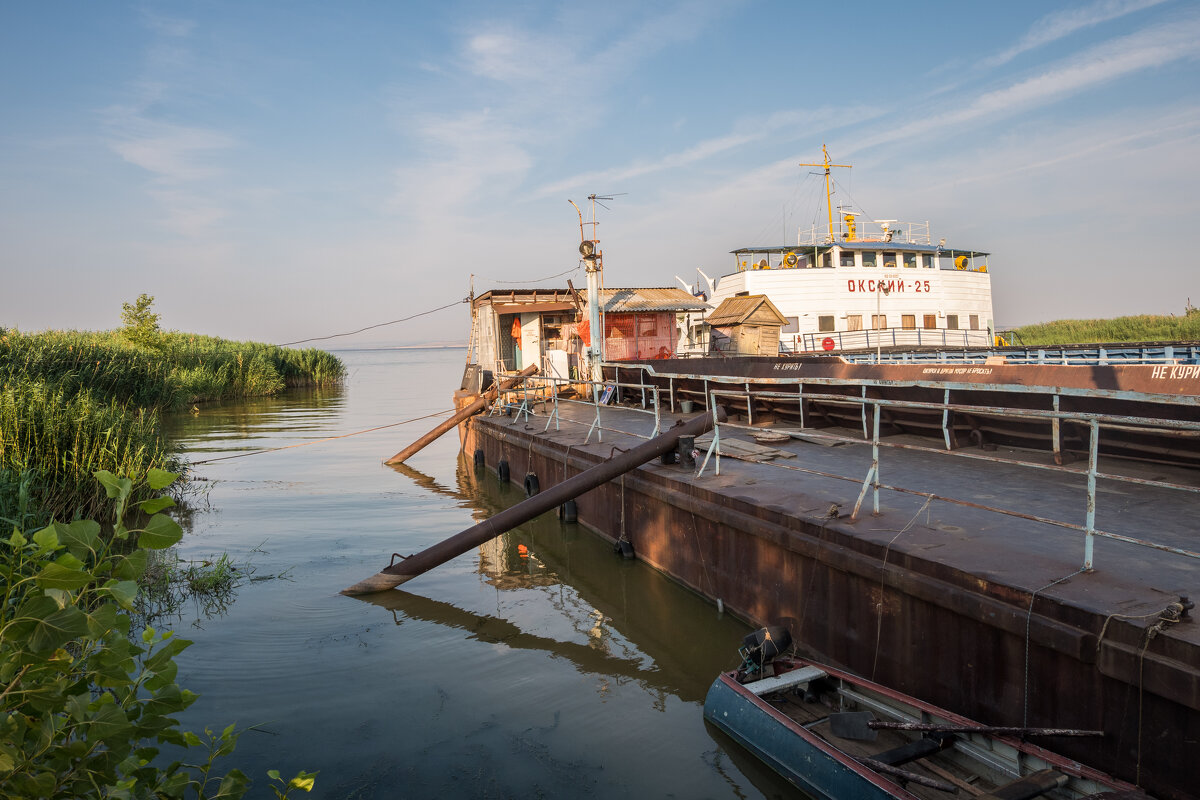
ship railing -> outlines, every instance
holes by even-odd
[[[1177,343],[1173,344],[1114,344],[1101,346],[1093,345],[1015,348],[976,347],[970,350],[883,352],[880,360],[884,363],[947,362],[983,363],[990,358],[1002,358],[1004,364],[1070,365],[1103,366],[1129,364],[1200,365],[1200,344]],[[876,363],[876,353],[841,353],[847,360],[863,363]]]
[[[877,241],[883,243],[932,245],[932,240],[929,222],[887,222],[888,227],[886,233],[882,228],[882,223],[864,220],[856,222],[854,238],[849,240],[849,229],[844,221],[838,221],[833,224],[832,228],[828,225],[814,225],[807,229],[802,228],[798,231],[797,244],[801,246],[814,246],[829,245],[846,241]]]
[[[618,367],[614,380],[596,381],[549,375],[526,376],[521,386],[506,393],[507,397],[493,406],[493,413],[507,413],[519,418],[531,419],[534,405],[549,405],[544,432],[553,424],[556,431],[561,429],[563,419],[559,413],[559,403],[589,406],[594,407],[594,415],[584,443],[589,443],[593,433],[597,434],[597,441],[602,441],[603,427],[600,410],[630,391],[640,394],[641,408],[624,406],[623,409],[653,415],[654,425],[651,439],[662,430],[662,394],[665,390],[656,385],[639,380],[620,380],[619,364],[605,364],[611,367]],[[577,399],[561,396],[566,389],[585,395],[586,399]]]
[[[801,414],[800,428],[804,429],[804,400],[860,406],[862,414],[863,438],[806,431],[805,437],[816,437],[830,443],[871,444],[872,461],[863,479],[770,461],[771,466],[826,478],[862,484],[849,520],[856,520],[869,490],[872,495],[872,513],[878,517],[880,489],[927,498],[926,504],[935,501],[986,511],[1084,533],[1084,542],[1081,572],[1094,569],[1094,539],[1100,537],[1200,560],[1199,552],[1095,528],[1098,479],[1199,494],[1200,486],[1100,471],[1098,461],[1101,434],[1108,429],[1144,433],[1166,433],[1200,442],[1200,422],[1166,420],[1131,416],[998,407],[950,403],[948,390],[943,403],[895,400],[834,394],[805,393],[799,384],[797,393],[752,391],[747,383],[743,392],[715,387],[707,390],[708,407],[714,415],[713,439],[695,475],[700,478],[712,460],[715,473],[720,475],[720,440],[722,430],[764,431],[753,426],[753,400],[769,398],[798,401]],[[887,449],[913,451],[1017,466],[1086,477],[1085,523],[1076,523],[880,482],[880,454]],[[1064,421],[1088,426],[1088,465],[1083,471],[1062,465],[950,449],[950,414],[960,412],[1051,423],[1056,463],[1061,459],[1059,436]],[[882,411],[889,409],[919,409],[941,411],[945,449],[902,442],[887,442],[880,437]],[[747,423],[719,422],[716,411],[719,397],[746,401]]]
[[[952,347],[975,348],[988,347],[993,344],[991,335],[987,330],[934,328],[900,328],[867,329],[856,331],[837,331],[796,334],[781,338],[781,351],[785,353],[816,353],[861,350],[873,350],[877,348],[928,347],[948,348]]]

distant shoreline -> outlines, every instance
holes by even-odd
[[[427,350],[450,349],[467,349],[467,343],[459,344],[412,345],[390,346],[370,346],[350,347],[330,348],[330,352],[347,351],[399,350]]]

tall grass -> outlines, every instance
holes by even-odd
[[[1139,315],[1109,319],[1063,320],[1015,328],[1016,344],[1028,346],[1040,346],[1070,344],[1163,341],[1200,341],[1200,313],[1191,310],[1182,316],[1166,315]]]
[[[133,344],[116,332],[57,331],[32,334],[0,329],[0,499],[9,498],[6,506],[33,495],[42,509],[58,516],[95,515],[105,507],[103,492],[91,474],[102,468],[121,475],[144,475],[149,467],[178,472],[179,465],[161,437],[158,412],[182,409],[196,403],[275,394],[288,387],[334,384],[345,376],[344,364],[334,356],[316,349],[292,350],[264,344],[177,333],[158,334],[146,344]]]

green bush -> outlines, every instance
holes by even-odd
[[[0,728],[0,795],[45,798],[242,798],[250,780],[236,768],[223,775],[213,774],[214,760],[233,751],[238,735],[232,725],[218,735],[181,731],[173,715],[184,710],[198,697],[175,683],[177,668],[173,658],[192,643],[148,628],[132,638],[130,614],[149,552],[170,547],[182,537],[179,525],[161,512],[173,503],[168,497],[132,503],[138,483],[103,471],[96,474],[115,508],[110,535],[103,535],[101,525],[91,520],[51,524],[29,535],[15,528],[0,547],[5,552],[0,623]],[[315,775],[302,772],[286,783],[274,769],[269,774],[276,797],[285,797],[293,789],[311,790]],[[204,754],[197,764],[160,759],[162,744]],[[177,475],[150,469],[144,487],[154,491],[166,488]],[[141,528],[129,529],[124,520],[133,509],[149,516]]]

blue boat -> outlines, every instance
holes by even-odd
[[[1060,800],[1100,797],[1110,800],[1147,797],[1135,787],[1027,741],[1051,735],[1099,735],[1103,732],[989,727],[829,666],[794,658],[778,657],[763,667],[752,666],[721,674],[709,689],[703,710],[706,719],[800,789],[816,797],[837,800],[926,800],[956,796],[979,798],[1048,798]]]

